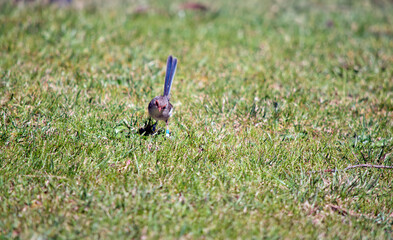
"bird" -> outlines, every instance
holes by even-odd
[[[168,120],[172,115],[173,110],[173,106],[170,102],[170,93],[172,84],[175,74],[177,67],[177,59],[170,54],[167,60],[165,80],[164,91],[162,96],[157,96],[153,98],[150,102],[148,106],[148,112],[150,117],[156,120],[156,122],[153,126],[153,130],[154,132],[159,120],[165,121],[166,125],[166,136],[169,136]]]

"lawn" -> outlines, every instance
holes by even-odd
[[[115,3],[74,1],[70,6],[4,1],[0,2],[0,239],[246,239],[390,239],[393,234],[393,169],[363,168],[344,169],[349,166],[361,164],[393,166],[393,2],[385,0],[363,1],[339,0],[262,1],[254,0],[205,2],[206,10],[199,10],[179,1],[119,1]],[[140,135],[148,120],[147,105],[153,97],[163,93],[166,59],[169,54],[176,56],[179,62],[171,93],[175,112],[169,122],[171,137],[164,136],[165,123],[161,122],[155,135]]]

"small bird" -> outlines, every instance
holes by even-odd
[[[157,96],[151,100],[148,106],[148,111],[150,116],[157,121],[153,126],[153,131],[155,131],[155,128],[159,120],[166,121],[166,135],[169,136],[168,120],[171,116],[173,111],[173,105],[169,102],[170,98],[170,92],[177,66],[177,58],[173,57],[170,55],[167,60],[167,65],[165,79],[164,92],[162,96]]]

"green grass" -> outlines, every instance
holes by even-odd
[[[147,12],[135,14],[138,3],[60,7],[36,4],[15,5],[2,2],[0,11],[0,239],[58,238],[62,239],[103,238],[262,239],[324,238],[329,239],[389,239],[393,233],[393,170],[357,169],[332,173],[308,173],[312,171],[345,167],[356,164],[393,165],[393,5],[388,1],[265,1],[247,0],[231,3],[223,0],[211,3],[209,12],[179,11],[179,2],[143,2],[150,6]],[[162,93],[166,58],[170,53],[179,58],[179,65],[172,90],[172,102],[175,107],[174,115],[170,121],[171,139],[162,135],[142,136],[137,133],[148,119],[147,104],[153,97]]]

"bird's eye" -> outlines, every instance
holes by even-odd
[[[163,109],[166,109],[166,106],[164,106]]]

